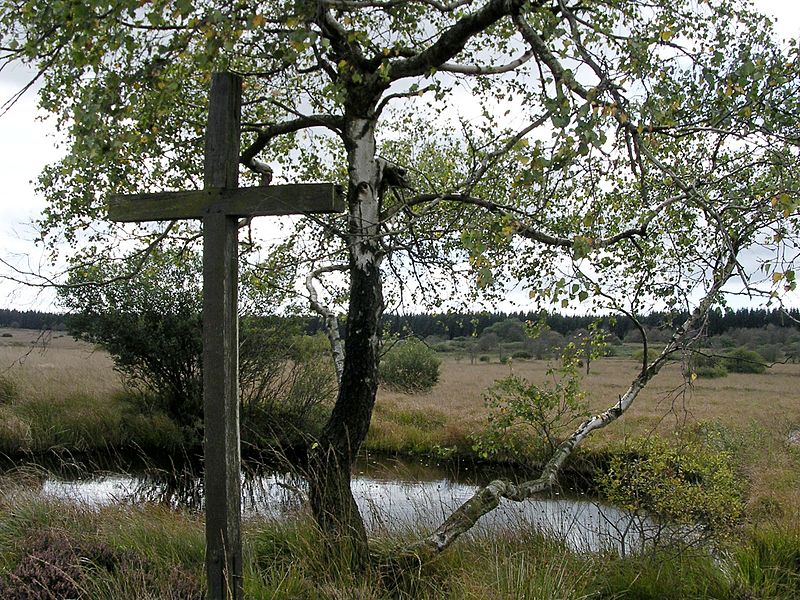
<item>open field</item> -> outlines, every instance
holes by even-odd
[[[717,420],[728,426],[756,424],[786,432],[800,427],[800,364],[779,364],[760,375],[734,373],[720,379],[696,379],[691,385],[683,378],[681,365],[676,362],[668,365],[645,388],[629,411],[618,421],[595,435],[600,440],[619,440],[629,436],[645,435],[655,430],[665,432],[688,423],[704,420]],[[442,363],[441,380],[430,394],[411,396],[382,389],[378,401],[379,407],[389,410],[409,410],[439,413],[451,430],[474,431],[485,425],[486,413],[483,403],[483,393],[496,380],[513,372],[534,382],[547,381],[548,361],[514,361],[512,365],[446,361]],[[607,358],[592,362],[590,374],[585,376],[583,382],[590,410],[594,412],[609,408],[625,390],[636,374],[640,364],[630,359]]]
[[[0,328],[0,373],[15,382],[20,399],[34,397],[58,400],[77,395],[86,395],[98,398],[108,397],[123,390],[119,375],[113,370],[113,363],[108,353],[63,334],[43,335],[39,331],[16,329]]]
[[[717,379],[698,379],[690,384],[683,376],[681,363],[669,364],[642,392],[627,414],[604,430],[596,433],[589,444],[603,444],[647,435],[655,431],[665,433],[695,421],[716,421],[728,427],[756,426],[783,434],[800,428],[800,364],[776,364],[764,374],[733,374]],[[483,393],[495,380],[513,372],[534,382],[547,381],[550,362],[541,360],[514,361],[512,365],[447,359],[443,360],[439,382],[430,394],[408,395],[380,388],[370,442],[378,449],[392,450],[413,449],[419,451],[436,444],[442,446],[463,445],[466,438],[486,427],[486,410],[483,403]],[[41,339],[36,331],[0,329],[0,374],[14,383],[16,402],[44,401],[58,403],[80,397],[104,406],[123,391],[123,385],[107,353],[66,336]],[[600,411],[612,405],[636,374],[639,364],[632,359],[606,358],[591,363],[591,372],[582,380],[590,411]]]

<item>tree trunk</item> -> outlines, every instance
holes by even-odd
[[[348,183],[350,294],[344,364],[338,397],[330,418],[310,456],[309,482],[311,508],[329,549],[336,557],[348,560],[352,571],[357,574],[367,570],[369,558],[366,530],[350,489],[350,469],[367,434],[378,386],[379,328],[383,305],[380,265],[382,257],[378,240],[380,169],[375,157],[374,118],[346,116],[345,132],[349,169]]]

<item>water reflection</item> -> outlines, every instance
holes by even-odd
[[[435,527],[493,475],[465,469],[454,472],[429,464],[391,460],[367,460],[359,463],[354,471],[352,489],[368,528],[372,531],[427,530]],[[650,521],[583,497],[554,496],[521,503],[503,501],[498,509],[484,516],[477,524],[475,533],[509,529],[534,528],[564,540],[578,551],[596,551],[611,549],[626,553],[639,548],[658,533]],[[128,469],[126,473],[106,471],[54,473],[42,472],[40,493],[45,496],[76,501],[95,508],[114,503],[132,504],[155,503],[185,510],[203,510],[203,481],[200,473],[190,468],[172,468]],[[287,470],[250,470],[243,472],[242,507],[244,517],[283,518],[304,508],[307,486],[302,476]]]

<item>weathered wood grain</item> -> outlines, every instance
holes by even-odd
[[[344,200],[340,187],[329,183],[309,183],[237,188],[223,187],[212,187],[202,190],[136,194],[111,196],[108,203],[108,216],[110,220],[120,222],[132,222],[189,219],[202,219],[213,214],[221,214],[238,217],[255,216],[274,216],[295,214],[343,212]]]
[[[206,560],[209,600],[240,600],[243,596],[242,575],[240,451],[238,380],[238,218],[218,211],[203,218],[203,394],[204,416],[204,484],[206,519]],[[241,78],[233,74],[222,73],[213,75],[205,146],[204,181],[207,188],[235,189],[238,185],[238,170],[241,100]]]

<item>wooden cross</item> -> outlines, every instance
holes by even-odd
[[[111,196],[108,207],[109,218],[114,221],[131,222],[185,219],[202,219],[203,236],[203,380],[206,531],[206,562],[209,600],[241,600],[242,594],[240,443],[238,383],[238,219],[242,217],[330,212],[341,212],[345,205],[337,187],[332,184],[300,184],[238,188],[238,171],[240,147],[241,77],[230,73],[218,73],[213,76],[205,141],[204,190]]]

